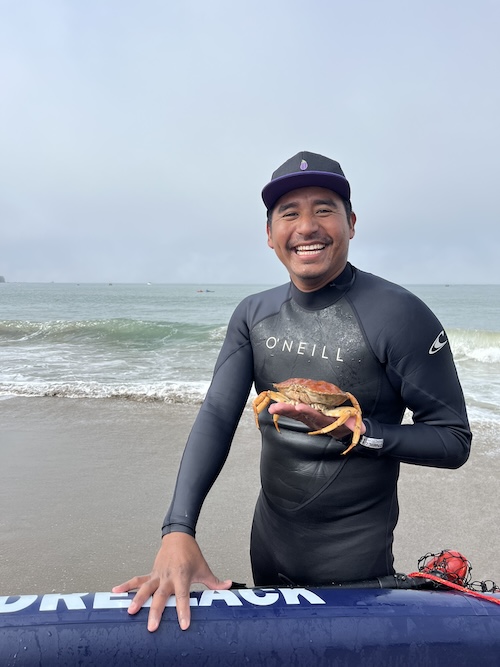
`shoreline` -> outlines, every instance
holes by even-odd
[[[15,397],[0,401],[0,423],[2,464],[0,497],[4,511],[0,517],[0,595],[105,591],[127,579],[149,572],[160,542],[160,528],[172,494],[182,452],[198,408],[184,404],[142,403],[120,399],[86,399]],[[472,564],[471,580],[493,580],[500,586],[500,536],[495,528],[500,509],[500,497],[495,491],[500,467],[500,450],[491,446],[494,433],[482,427],[476,430],[470,460],[457,471],[402,465],[399,485],[400,519],[395,532],[394,554],[396,571],[408,574],[416,570],[419,557],[448,548],[460,551]],[[249,539],[253,509],[259,489],[260,438],[250,410],[245,410],[225,467],[205,501],[198,525],[197,540],[216,577],[252,584],[249,556]]]

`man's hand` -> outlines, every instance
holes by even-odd
[[[128,609],[128,614],[136,614],[151,595],[152,601],[149,613],[147,627],[150,632],[154,632],[159,626],[164,608],[170,595],[175,595],[178,620],[182,630],[186,630],[190,624],[190,587],[192,583],[201,583],[211,590],[219,589],[224,590],[229,589],[232,584],[231,580],[220,581],[211,571],[200,550],[194,538],[184,533],[176,532],[163,536],[162,545],[156,557],[151,574],[143,576],[137,576],[122,584],[113,588],[111,592],[118,593],[138,589]]]
[[[312,430],[319,430],[334,422],[335,418],[329,417],[308,405],[303,403],[295,405],[282,402],[270,403],[268,410],[271,415],[276,414],[294,419],[302,422]],[[343,438],[355,430],[355,417],[350,417],[344,424],[328,434],[336,438]],[[361,433],[365,433],[366,427],[362,423]]]

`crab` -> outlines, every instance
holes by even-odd
[[[327,434],[342,425],[351,417],[356,417],[355,426],[351,443],[342,455],[348,454],[358,443],[360,438],[362,419],[362,413],[358,401],[351,393],[343,391],[335,385],[327,382],[300,378],[292,378],[279,383],[272,384],[277,391],[270,390],[261,392],[253,401],[253,408],[257,427],[260,428],[258,418],[260,413],[273,401],[296,405],[302,403],[310,406],[325,415],[337,418],[334,422],[321,429],[308,432],[309,435]],[[273,414],[273,421],[276,428],[280,433],[278,424],[279,414]],[[353,406],[342,406],[348,399]]]

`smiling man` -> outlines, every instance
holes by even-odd
[[[135,614],[152,594],[148,630],[157,630],[167,598],[174,593],[180,626],[185,630],[190,624],[189,593],[191,583],[202,583],[212,589],[230,588],[231,581],[220,581],[211,571],[195,541],[195,528],[203,502],[224,463],[252,385],[258,393],[271,390],[275,384],[293,377],[327,381],[354,395],[362,407],[361,441],[344,457],[355,427],[355,417],[328,434],[310,435],[309,431],[323,428],[335,420],[305,404],[273,403],[258,416],[262,439],[261,490],[255,509],[250,549],[254,582],[258,587],[288,584],[315,586],[386,577],[394,574],[392,543],[398,516],[397,482],[401,462],[455,469],[468,460],[471,438],[463,396],[444,328],[425,304],[404,288],[357,269],[348,262],[349,243],[354,236],[356,218],[351,208],[350,186],[338,162],[314,153],[302,152],[284,162],[261,192],[267,211],[267,242],[290,273],[290,283],[246,298],[234,311],[214,372],[212,382],[189,437],[179,471],[174,497],[164,521],[162,544],[150,574],[134,578],[115,588],[115,592],[139,589],[128,611]],[[406,408],[413,412],[413,424],[401,424]],[[274,426],[273,415],[280,415],[280,432]],[[229,407],[224,397],[233,397]]]
[[[288,270],[291,278],[299,289],[306,292],[319,289],[336,278],[345,267],[350,239],[354,237],[355,214],[351,213],[348,220],[341,198],[337,195],[323,188],[305,187],[282,196],[274,207],[268,223],[268,244]]]

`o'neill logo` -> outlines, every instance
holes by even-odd
[[[277,350],[283,352],[294,353],[298,355],[303,355],[313,357],[317,357],[326,360],[330,359],[327,353],[327,349],[325,345],[319,345],[304,341],[296,341],[288,339],[281,339],[278,337],[271,336],[266,339],[265,344],[268,350]],[[343,362],[341,347],[337,348],[335,360],[338,362]]]
[[[444,347],[448,342],[444,330],[442,330],[432,344],[429,350],[429,354],[432,355],[436,353]]]

